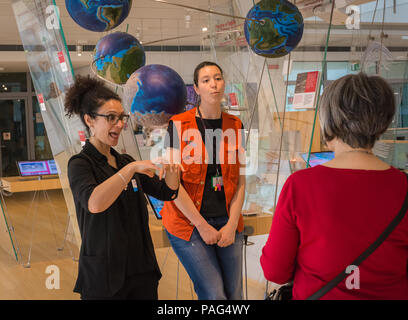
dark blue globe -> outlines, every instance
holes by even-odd
[[[261,0],[249,11],[246,17],[255,20],[246,20],[244,26],[245,36],[249,46],[257,54],[269,58],[277,58],[286,55],[296,47],[302,38],[304,26],[302,15],[296,6],[286,0]]]
[[[167,125],[170,117],[183,111],[185,107],[187,98],[187,91],[184,82],[178,73],[172,69],[166,66],[157,64],[153,64],[142,67],[131,75],[124,88],[124,104],[134,115],[137,123],[145,127],[162,127]]]
[[[73,20],[82,27],[88,30],[98,32],[102,32],[110,30],[116,27],[124,21],[129,14],[132,4],[132,0],[98,0],[100,1],[92,0],[65,0],[66,8]]]
[[[99,40],[95,48],[94,60],[97,74],[107,80],[117,84],[125,84],[133,72],[145,65],[145,54],[144,49],[138,40],[130,34],[122,32],[114,32],[105,36]]]

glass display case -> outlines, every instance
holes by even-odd
[[[375,146],[374,153],[397,168],[406,169],[407,144],[404,136],[408,122],[407,63],[407,51],[405,29],[406,25],[403,12],[408,10],[408,4],[403,2],[396,4],[386,2],[385,10],[374,1],[361,1],[356,4],[334,4],[321,1],[311,4],[307,1],[297,1],[296,4],[303,16],[304,24],[302,39],[293,51],[279,58],[268,58],[255,54],[245,38],[244,26],[246,14],[260,1],[246,0],[216,1],[209,1],[205,9],[214,13],[208,15],[208,31],[203,35],[200,48],[202,60],[215,61],[223,68],[226,82],[225,95],[223,106],[225,111],[237,116],[242,120],[246,134],[247,169],[244,210],[245,214],[262,213],[273,214],[280,191],[289,175],[298,170],[308,167],[315,153],[328,151],[321,139],[318,111],[319,97],[330,82],[342,76],[363,71],[368,74],[378,74],[387,79],[395,91],[397,112],[391,127]],[[154,130],[143,128],[137,134],[142,159],[150,159],[152,149],[163,146],[165,129]],[[312,103],[302,107],[301,77],[317,73]],[[177,45],[177,41],[164,43]]]
[[[250,49],[245,40],[243,29],[244,20],[235,18],[216,15],[209,15],[211,35],[206,42],[211,49],[212,57],[224,68],[229,85],[226,96],[235,91],[238,98],[238,107],[232,105],[229,98],[225,109],[241,118],[247,131],[247,155],[248,163],[257,158],[256,170],[247,175],[247,186],[244,212],[273,213],[280,191],[288,176],[295,171],[309,166],[310,159],[315,152],[327,151],[321,140],[318,112],[318,100],[325,87],[332,81],[347,74],[362,72],[380,75],[389,81],[395,92],[397,112],[390,129],[383,135],[374,148],[374,152],[388,163],[402,170],[407,170],[408,146],[406,140],[407,128],[407,46],[403,40],[405,23],[403,11],[407,12],[408,4],[385,2],[385,6],[377,5],[375,1],[342,7],[338,4],[318,2],[313,9],[305,0],[295,3],[302,13],[304,21],[303,37],[297,47],[289,54],[279,58],[265,58],[256,54]],[[313,106],[295,106],[299,96],[299,75],[318,72]],[[247,13],[258,1],[226,1],[224,6],[212,7],[215,11],[237,16],[246,17]]]

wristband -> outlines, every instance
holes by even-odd
[[[125,179],[121,173],[119,171],[117,174],[123,181],[125,185],[124,189],[127,190],[127,183]]]

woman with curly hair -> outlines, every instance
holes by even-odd
[[[158,281],[161,275],[156,259],[148,224],[148,214],[144,192],[164,201],[172,200],[177,197],[179,184],[179,167],[174,164],[163,164],[162,170],[149,160],[136,161],[129,155],[119,153],[112,148],[118,144],[121,132],[129,117],[124,111],[119,96],[109,89],[101,81],[88,77],[77,77],[75,84],[69,88],[65,101],[65,109],[68,116],[78,114],[91,136],[81,152],[70,159],[68,165],[68,176],[75,204],[82,241],[80,250],[78,278],[74,290],[81,294],[81,299],[157,299]],[[154,172],[160,169],[160,178]],[[164,172],[165,178],[161,179]]]

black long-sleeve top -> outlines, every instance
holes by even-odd
[[[112,296],[123,286],[125,277],[135,274],[139,274],[155,271],[160,279],[161,275],[156,259],[148,223],[148,213],[146,200],[144,192],[160,200],[169,201],[176,198],[178,190],[171,190],[164,181],[155,176],[151,178],[142,174],[135,174],[132,179],[137,180],[137,191],[129,181],[127,189],[123,191],[110,207],[103,212],[95,214],[88,212],[88,201],[95,187],[109,178],[126,165],[134,160],[130,155],[120,154],[111,148],[111,153],[116,159],[117,169],[109,165],[107,158],[98,151],[88,140],[82,151],[70,159],[68,165],[68,176],[75,204],[82,241],[80,252],[78,278],[74,290],[87,296],[106,297]]]

